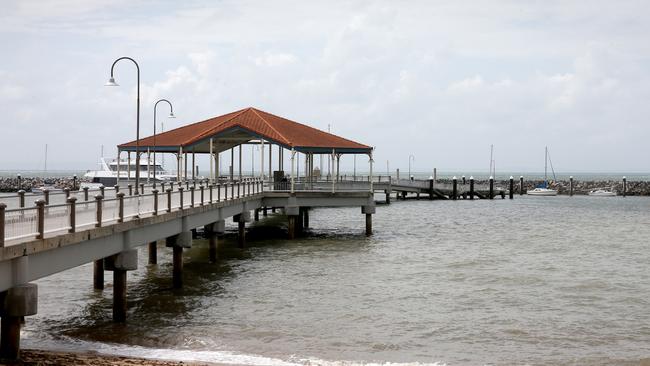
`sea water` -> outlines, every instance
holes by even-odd
[[[39,280],[39,313],[28,318],[23,332],[23,346],[37,348],[99,351],[112,354],[257,365],[333,365],[398,363],[452,365],[524,365],[638,365],[642,359],[650,357],[650,199],[630,197],[538,197],[516,196],[514,200],[434,201],[424,200],[394,201],[389,205],[379,205],[373,219],[374,236],[364,236],[364,217],[358,208],[322,208],[310,210],[310,227],[302,238],[286,240],[286,217],[272,214],[249,226],[247,251],[236,249],[235,226],[229,223],[227,235],[221,239],[220,262],[208,264],[207,242],[198,239],[184,254],[184,289],[172,290],[171,250],[160,246],[157,266],[148,266],[145,248],[139,252],[139,269],[128,274],[128,323],[114,325],[111,320],[112,277],[106,272],[106,290],[98,291],[92,289],[92,265],[86,265]]]

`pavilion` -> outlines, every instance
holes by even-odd
[[[211,155],[209,180],[212,182],[220,179],[219,158],[221,152],[231,150],[230,158],[229,180],[242,179],[242,144],[260,144],[260,179],[274,179],[273,146],[277,146],[277,161],[275,165],[277,174],[284,176],[284,150],[291,152],[291,179],[295,176],[294,160],[297,152],[305,155],[305,176],[309,179],[313,179],[314,165],[314,155],[332,155],[332,176],[338,180],[339,174],[340,157],[344,154],[364,154],[369,156],[371,175],[372,173],[372,147],[254,108],[250,107],[184,126],[155,135],[140,139],[138,144],[134,141],[118,145],[118,177],[121,152],[126,152],[130,162],[132,152],[139,151],[140,155],[145,154],[170,153],[175,155],[177,162],[177,181],[197,178],[198,174],[195,167],[195,154],[207,154]],[[239,173],[235,176],[235,147],[239,147]],[[268,145],[268,158],[265,163],[265,145]],[[188,157],[192,160],[190,173],[188,173]]]

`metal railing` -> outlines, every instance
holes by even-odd
[[[175,184],[173,189],[168,184],[164,190],[153,189],[147,193],[136,195],[128,195],[119,189],[112,192],[116,193],[108,198],[100,194],[89,196],[89,192],[81,192],[83,200],[78,199],[79,192],[68,192],[64,203],[51,204],[47,205],[41,194],[33,206],[7,209],[7,204],[0,203],[0,247],[10,244],[14,244],[25,240],[38,239],[62,234],[92,227],[97,227],[178,210],[242,198],[258,194],[264,192],[264,182],[258,179],[247,179],[242,181],[194,186],[194,184],[186,185]],[[107,193],[106,188],[100,193]]]

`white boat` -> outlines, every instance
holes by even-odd
[[[558,192],[559,191],[549,188],[547,176],[547,170],[549,159],[548,149],[549,148],[545,147],[545,170],[544,181],[541,185],[537,187],[532,190],[527,190],[527,195],[538,196],[557,196]],[[551,162],[551,167],[555,178],[555,174]]]
[[[93,171],[89,170],[84,175],[85,178],[89,178],[92,184],[88,184],[89,187],[101,185],[111,187],[118,183],[118,164],[117,159],[108,160],[107,158],[101,158],[99,164],[101,169]],[[140,158],[140,179],[143,184],[148,181],[153,182],[155,173],[155,179],[157,182],[176,181],[176,176],[164,170],[161,164],[157,164],[154,166],[153,162],[145,158]],[[119,181],[124,183],[134,181],[136,176],[136,163],[135,159],[121,159],[119,163]]]
[[[593,189],[595,190],[591,190],[588,194],[589,196],[608,197],[612,197],[617,195],[616,192],[610,190],[604,189]]]

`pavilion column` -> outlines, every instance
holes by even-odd
[[[341,154],[337,154],[336,157],[336,180],[339,181],[340,179],[340,162]]]
[[[181,167],[182,151],[182,147],[180,147],[176,157],[177,163],[177,182],[180,182],[182,178],[181,171],[182,173]]]
[[[119,185],[120,173],[120,165],[121,151],[122,150],[118,149],[117,160],[117,172],[116,185]]]
[[[264,180],[264,169],[265,171],[264,162],[264,141],[265,140],[261,139],[260,144],[261,144],[260,151],[260,171],[261,179]]]
[[[273,144],[269,143],[269,179],[270,181],[273,177]]]
[[[184,180],[187,181],[188,177],[187,154],[187,152],[184,152],[184,158],[183,156],[184,162]]]
[[[127,152],[127,183],[130,181],[131,177],[131,153],[129,152]]]
[[[214,156],[214,160],[216,175],[216,181],[218,182],[221,174],[220,163],[220,154],[219,152],[215,152]]]
[[[242,173],[242,149],[243,147],[240,143],[239,148],[239,161],[238,166],[239,172],[238,177],[239,175],[239,181],[241,181],[243,176]]]
[[[147,183],[150,183],[151,169],[151,157],[150,148],[147,148]]]
[[[294,193],[294,182],[295,174],[294,175],[295,168],[294,170],[295,164],[295,157],[296,153],[293,147],[291,150],[291,193]]]
[[[210,166],[210,175],[209,180],[210,178],[210,183],[213,183],[214,181],[214,164],[213,145],[213,138],[210,138],[209,141],[209,150],[210,158],[209,162]]]
[[[231,160],[229,172],[230,177],[230,181],[233,181],[234,179],[234,148],[235,147],[231,148]]]
[[[193,148],[192,150],[192,180],[194,181],[196,178],[196,170],[195,157],[195,153]]]

